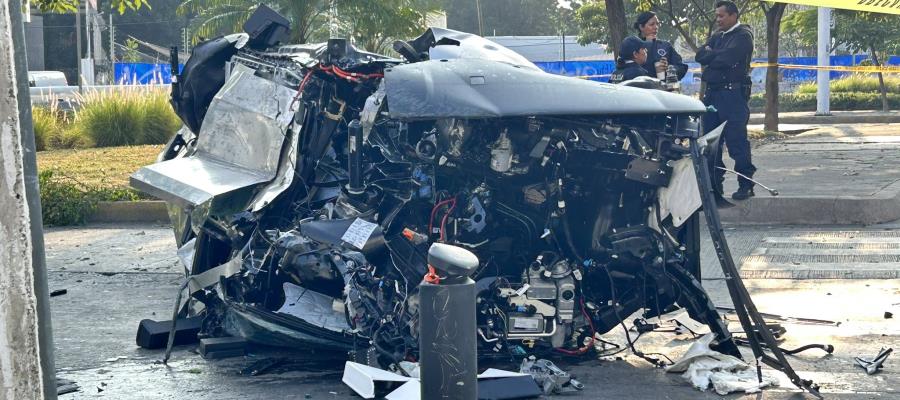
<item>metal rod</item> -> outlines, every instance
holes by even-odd
[[[777,196],[780,194],[777,190],[770,188],[759,182],[745,175],[740,173],[733,170],[722,167],[717,166],[716,168],[731,173],[748,180],[760,186],[765,189],[773,196]]]

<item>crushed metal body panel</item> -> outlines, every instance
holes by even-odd
[[[252,70],[245,68],[233,72],[224,86],[212,100],[197,139],[196,152],[188,157],[165,161],[142,168],[130,178],[133,186],[156,197],[185,206],[198,206],[217,196],[271,180],[275,177],[288,125],[292,120],[294,113],[290,110],[294,92],[269,80],[255,76]]]
[[[712,211],[706,214],[744,331],[753,332],[761,320],[736,273],[709,192],[711,187],[701,144],[703,104],[685,96],[653,90],[606,85],[542,73],[513,52],[474,35],[433,28],[419,38],[393,44],[405,61],[356,50],[347,40],[333,39],[323,44],[261,48],[251,32],[247,48],[229,48],[217,39],[199,44],[193,52],[207,57],[188,62],[197,73],[180,76],[176,112],[187,122],[204,115],[202,126],[178,133],[163,153],[161,162],[141,169],[132,178],[132,185],[167,200],[193,300],[204,304],[204,334],[237,336],[260,344],[343,351],[363,364],[389,366],[418,358],[420,284],[428,271],[428,248],[435,242],[465,248],[480,260],[474,271],[478,357],[489,358],[523,354],[577,356],[595,351],[594,340],[639,311],[646,319],[681,309],[715,335],[711,349],[740,357],[729,330],[699,282],[699,206]],[[763,344],[779,358],[762,359],[811,392],[815,388],[795,375],[770,337],[749,335],[756,358]],[[205,108],[205,93],[219,84],[221,88]]]

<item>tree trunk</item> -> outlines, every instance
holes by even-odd
[[[785,3],[775,3],[765,11],[766,21],[767,45],[767,56],[769,65],[767,69],[765,85],[765,105],[764,128],[767,131],[777,131],[779,120],[778,116],[779,110],[779,86],[778,65],[780,24],[783,16],[786,5]]]
[[[615,57],[619,58],[618,49],[619,45],[622,43],[628,30],[627,26],[624,0],[605,0],[608,23],[610,43],[607,44],[613,51]]]
[[[881,95],[882,105],[882,112],[889,112],[889,106],[886,93],[886,87],[884,82],[883,75],[880,71],[877,74],[879,81],[879,86]],[[880,63],[876,52],[873,45],[869,48],[872,55],[873,61],[876,67],[880,67],[882,63]]]

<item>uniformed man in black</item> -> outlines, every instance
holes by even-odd
[[[663,40],[657,38],[660,26],[660,22],[656,14],[651,11],[645,11],[638,15],[633,26],[638,32],[638,37],[648,42],[648,56],[646,61],[642,65],[643,68],[655,76],[661,72],[666,72],[670,64],[674,67],[679,81],[687,74],[688,66],[683,61],[682,56],[678,53],[670,42]]]
[[[616,84],[642,76],[653,76],[641,66],[647,59],[647,53],[648,43],[634,36],[629,36],[624,40],[619,49],[619,56],[617,60],[617,68],[612,74],[609,82]]]
[[[733,1],[723,0],[717,2],[715,12],[718,29],[696,55],[696,61],[704,66],[702,78],[706,85],[704,100],[705,104],[715,107],[716,112],[707,113],[704,119],[704,125],[707,132],[727,121],[719,146],[724,144],[727,148],[730,156],[735,162],[735,171],[751,178],[756,170],[751,159],[751,150],[746,128],[749,118],[749,107],[748,103],[751,85],[749,75],[753,46],[753,37],[749,28],[738,22],[739,12]],[[723,194],[724,171],[717,167],[723,167],[721,146],[717,159],[710,162],[714,186],[719,196]],[[744,200],[754,196],[753,182],[747,179],[738,177],[739,188],[731,197],[736,200]]]

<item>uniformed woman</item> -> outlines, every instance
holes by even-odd
[[[633,26],[638,32],[638,36],[642,39],[648,42],[648,56],[646,62],[642,64],[643,68],[652,73],[655,77],[659,77],[659,73],[667,71],[669,65],[674,65],[679,81],[683,78],[687,71],[688,67],[683,61],[682,57],[675,50],[671,43],[666,41],[657,39],[660,24],[659,20],[654,12],[647,11],[639,14]]]
[[[649,43],[633,36],[629,36],[624,40],[619,49],[619,56],[617,60],[617,68],[612,74],[609,82],[616,84],[642,76],[653,76],[641,66],[646,60],[648,55],[647,50]]]

